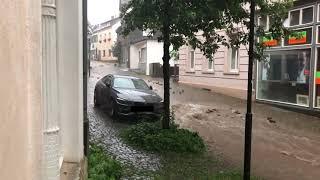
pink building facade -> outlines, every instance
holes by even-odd
[[[203,54],[199,49],[193,49],[192,47],[184,45],[186,46],[181,47],[179,51],[179,83],[187,84],[203,88],[209,89],[214,92],[220,93],[231,96],[244,99],[246,95],[248,72],[248,53],[246,47],[242,45],[239,49],[233,48],[229,48],[221,45],[217,52],[215,53],[213,61],[209,61]]]

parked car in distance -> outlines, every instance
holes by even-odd
[[[110,116],[115,119],[119,116],[133,116],[138,114],[149,115],[153,115],[160,116],[163,111],[163,105],[162,98],[152,90],[152,86],[148,86],[145,81],[141,79],[136,77],[129,76],[111,75],[111,74],[104,77],[98,81],[95,87],[94,94],[94,106],[102,106],[107,108]]]

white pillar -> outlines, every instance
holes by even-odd
[[[58,88],[58,78],[57,49],[57,40],[56,11],[56,4],[55,0],[42,0],[42,83],[43,99],[44,131],[43,166],[43,180],[55,180],[59,179],[60,173],[59,161],[60,155],[60,139],[59,135],[60,131],[59,125]]]
[[[78,0],[57,0],[57,6],[58,46],[59,78],[58,82],[60,87],[59,91],[60,105],[61,139],[61,143],[63,156],[64,161],[71,162],[80,162],[83,157],[83,75],[82,44],[82,2]]]

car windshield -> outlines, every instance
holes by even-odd
[[[113,84],[115,88],[120,88],[137,89],[149,89],[148,85],[141,79],[122,78],[115,78]]]

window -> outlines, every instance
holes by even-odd
[[[284,45],[287,46],[300,45],[307,44],[311,44],[312,42],[312,35],[313,29],[311,28],[303,28],[305,29],[301,29],[293,30],[291,35],[288,36],[284,38]]]
[[[315,79],[314,77],[315,81],[315,107],[320,108],[320,48],[317,48],[317,61],[315,69]]]
[[[208,69],[209,71],[213,71],[214,67],[213,68],[214,64],[214,60],[212,59],[213,60],[208,60]]]
[[[320,9],[320,4],[318,4],[318,21],[320,21],[320,10],[319,7]]]
[[[302,24],[305,24],[313,22],[313,7],[309,7],[302,10]]]
[[[195,65],[195,52],[196,51],[192,50],[190,52],[190,68],[193,69],[194,69]]]
[[[229,68],[230,72],[238,72],[238,59],[239,49],[235,47],[233,47],[229,49]]]
[[[140,53],[139,51],[140,55],[139,53],[140,61],[140,62],[144,62],[143,63],[147,61],[147,49],[146,48],[142,48],[141,51]]]
[[[273,24],[273,19],[269,16],[260,16],[258,19],[258,26],[261,26],[265,31],[269,31],[269,30]]]
[[[307,7],[293,10],[289,12],[289,16],[290,26],[294,26],[299,25],[311,23],[313,22],[314,9],[313,6],[309,6],[311,7]]]
[[[105,57],[105,50],[103,50],[103,57]]]
[[[294,10],[296,11],[291,11],[290,14],[290,26],[292,26],[299,25],[300,23],[300,10]]]
[[[113,50],[109,49],[109,57],[113,56],[112,55],[112,51]]]
[[[265,31],[268,30],[267,26],[268,16],[262,16],[264,17],[259,17],[258,20],[258,25],[262,27]]]
[[[113,83],[113,87],[118,88],[135,89],[143,89],[148,90],[149,88],[149,86],[141,79],[134,79],[126,78],[122,78],[118,77],[120,78],[115,78]]]
[[[281,102],[295,104],[305,106],[309,106],[309,89],[310,69],[310,65],[311,49],[295,49],[297,50],[279,51],[268,52],[266,60],[258,63],[257,92],[257,98],[260,99]]]

